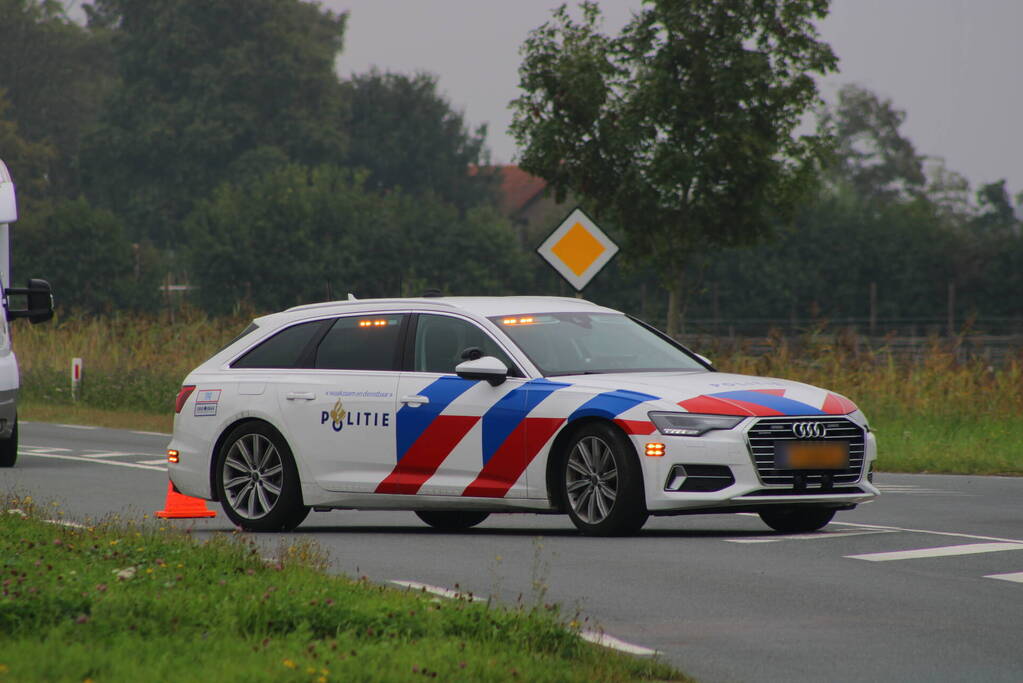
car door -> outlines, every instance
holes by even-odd
[[[332,321],[308,359],[309,367],[293,370],[277,384],[279,409],[297,458],[304,464],[306,473],[327,490],[349,492],[372,492],[391,469],[395,448],[395,411],[402,328],[408,316],[402,313],[374,313],[338,317]]]
[[[473,321],[454,315],[418,314],[406,353],[406,367],[398,381],[397,438],[394,468],[376,491],[383,493],[484,497],[525,497],[527,492],[524,470],[528,464],[526,415],[549,391],[542,380],[528,381],[503,347]],[[487,381],[461,379],[455,373],[455,366],[474,351],[501,359],[509,369],[510,375],[504,383],[494,387]]]

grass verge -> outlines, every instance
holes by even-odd
[[[156,413],[139,411],[104,409],[74,404],[49,404],[36,401],[20,402],[18,408],[19,418],[26,421],[65,424],[85,425],[171,434],[173,426],[173,415],[171,411]]]
[[[510,609],[401,591],[325,573],[326,559],[319,548],[309,542],[280,546],[269,560],[245,536],[219,535],[200,543],[184,533],[160,529],[158,522],[105,524],[77,528],[43,520],[54,511],[35,508],[28,498],[7,497],[0,511],[0,645],[0,680],[92,681],[185,680],[260,681],[404,681],[424,679],[479,681],[567,681],[690,680],[662,662],[625,656],[583,642],[553,606]]]

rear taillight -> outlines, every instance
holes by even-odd
[[[181,388],[177,396],[175,404],[175,413],[180,413],[188,399],[195,389],[196,385],[183,385]]]

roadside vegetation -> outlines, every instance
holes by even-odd
[[[582,641],[577,634],[578,624],[549,605],[524,605],[511,609],[465,600],[443,600],[427,594],[402,591],[326,573],[327,558],[317,546],[302,542],[280,546],[269,558],[245,537],[219,534],[202,542],[185,533],[162,529],[157,521],[68,526],[55,507],[34,504],[29,498],[7,497],[0,512],[0,564],[3,576],[0,596],[0,680],[99,681],[177,680],[183,676],[226,681],[405,681],[423,679],[487,681],[575,681],[690,680],[660,661],[625,656]]]
[[[885,348],[866,350],[832,335],[808,334],[799,339],[772,338],[770,348],[755,353],[745,344],[711,343],[696,350],[710,357],[721,371],[789,378],[832,389],[854,400],[868,416],[880,442],[879,468],[884,471],[1023,475],[1023,357],[1009,358],[995,367],[982,360],[959,360],[954,342],[936,339],[916,357],[902,357]],[[14,334],[23,377],[22,419],[52,422],[77,423],[164,432],[171,431],[173,400],[186,374],[241,331],[253,316],[247,312],[216,318],[188,309],[177,312],[173,323],[164,316],[71,317],[43,326],[17,325]],[[78,402],[71,398],[69,373],[71,357],[84,358],[83,384]]]

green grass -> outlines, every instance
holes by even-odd
[[[235,534],[222,534],[200,543],[184,533],[162,529],[156,521],[137,523],[108,522],[88,528],[70,528],[42,520],[60,515],[55,507],[34,508],[29,500],[8,497],[0,512],[0,680],[104,682],[154,680],[279,681],[403,681],[423,679],[478,681],[571,681],[690,680],[659,661],[628,657],[583,642],[555,607],[542,605],[510,609],[407,592],[324,573],[328,562],[320,549],[309,543],[280,546],[268,561],[252,541]],[[26,510],[27,518],[9,509]]]

